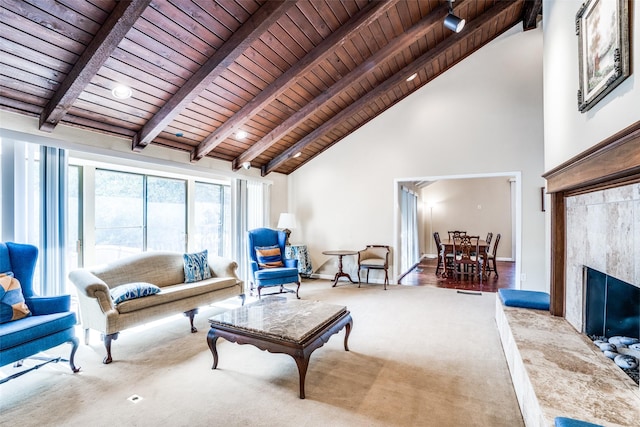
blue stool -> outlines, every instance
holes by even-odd
[[[603,427],[602,425],[574,419],[565,417],[556,417],[554,421],[556,427]]]
[[[498,289],[498,292],[503,303],[506,306],[544,310],[549,310],[550,300],[549,294],[545,292],[524,290],[508,289]]]

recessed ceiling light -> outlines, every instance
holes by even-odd
[[[114,87],[111,92],[113,96],[114,97],[118,99],[127,99],[131,97],[132,96],[132,92],[131,88],[128,87],[123,85],[119,85],[115,87]]]
[[[411,81],[417,77],[417,73],[415,73],[413,74],[406,79],[407,82]]]
[[[243,131],[239,131],[236,133],[236,137],[239,139],[243,139],[247,137],[247,132]]]

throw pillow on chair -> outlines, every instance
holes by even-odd
[[[0,278],[0,323],[4,323],[24,318],[30,316],[31,313],[25,302],[20,283],[12,274],[3,274]]]

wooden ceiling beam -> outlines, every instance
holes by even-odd
[[[522,14],[523,26],[523,30],[526,31],[531,30],[537,28],[537,19],[538,15],[542,12],[542,0],[525,0]]]
[[[98,71],[107,60],[147,7],[152,0],[132,0],[118,2],[113,10],[79,58],[43,110],[39,118],[39,127],[41,131],[51,132],[65,115]]]
[[[399,84],[405,81],[407,76],[423,68],[428,64],[451,49],[457,44],[466,39],[474,39],[476,31],[482,31],[484,27],[500,19],[500,15],[509,10],[515,4],[510,1],[501,1],[467,24],[461,33],[454,33],[448,37],[434,48],[428,51],[377,86],[371,91],[335,115],[262,167],[261,171],[262,177],[274,171],[281,165],[306,147],[338,125],[379,98]],[[327,150],[341,139],[337,139],[323,149]],[[467,56],[458,58],[457,63],[473,52],[469,52]],[[313,156],[305,160],[305,163],[314,157]],[[505,26],[503,32],[509,29]]]
[[[192,76],[160,109],[142,128],[134,137],[132,141],[132,150],[140,151],[149,144],[190,104],[217,78],[265,32],[291,8],[295,6],[296,1],[271,0],[266,2],[263,6],[246,21],[242,25]]]
[[[406,31],[399,35],[330,87],[296,112],[254,144],[233,161],[233,169],[238,170],[244,162],[251,161],[263,153],[275,144],[291,130],[306,120],[333,98],[370,73],[378,66],[409,46],[430,31],[433,25],[441,25],[448,12],[446,5],[439,10],[429,14]],[[470,0],[459,0],[455,5],[458,9]]]
[[[382,2],[371,2],[341,27],[326,38],[299,61],[280,76],[224,123],[202,141],[193,151],[191,157],[192,161],[200,160],[232,134],[241,126],[262,110],[302,76],[333,53],[336,48],[345,42],[348,38],[373,22],[395,4],[398,0]],[[239,167],[234,161],[233,167],[236,171]]]

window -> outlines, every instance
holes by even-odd
[[[186,247],[186,180],[150,176],[132,173],[97,169],[95,181],[95,258],[107,262],[135,253],[147,250],[156,250],[184,252]]]
[[[184,252],[186,248],[186,181],[182,180],[156,177],[146,177],[146,211],[144,216],[146,225],[146,250],[158,250],[180,252]]]
[[[144,251],[143,229],[144,225],[144,198],[143,175],[104,170],[96,170],[95,185],[95,258],[103,262],[109,262],[134,253]]]
[[[195,194],[194,221],[193,232],[191,236],[191,246],[192,250],[199,251],[206,248],[210,254],[231,257],[231,239],[230,226],[231,222],[230,197],[230,187],[217,184],[212,184],[200,182],[195,182]]]

